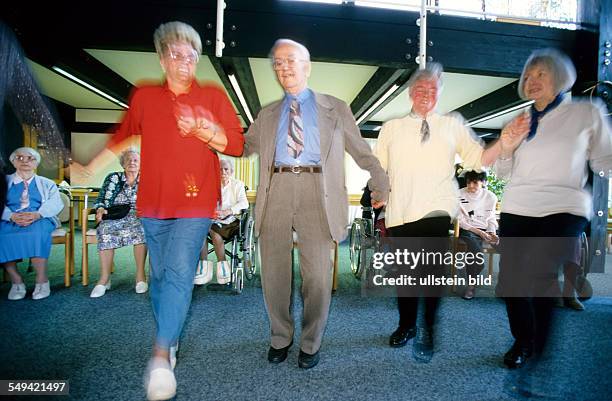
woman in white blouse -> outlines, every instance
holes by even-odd
[[[510,368],[521,367],[532,354],[539,356],[544,349],[551,324],[553,300],[559,296],[558,267],[565,262],[576,262],[578,240],[592,214],[592,194],[587,185],[588,166],[597,174],[603,172],[605,176],[612,167],[612,143],[608,119],[599,106],[586,101],[572,101],[563,94],[572,87],[576,77],[575,69],[568,57],[552,49],[534,51],[525,64],[517,89],[521,98],[535,101],[529,111],[516,119],[504,130],[506,134],[515,134],[521,143],[514,151],[504,149],[504,131],[502,135],[502,153],[494,167],[499,177],[509,180],[504,192],[500,222],[501,251],[499,289],[505,299],[510,327],[515,342],[504,357],[504,363]],[[528,123],[529,131],[517,133],[516,127]]]

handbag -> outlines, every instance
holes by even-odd
[[[120,204],[111,206],[107,209],[107,213],[102,215],[102,220],[116,220],[124,218],[128,214],[131,209],[131,204]]]

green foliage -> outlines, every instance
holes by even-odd
[[[499,201],[503,200],[502,199],[503,193],[506,183],[507,182],[497,177],[493,171],[489,171],[487,175],[487,188],[491,191],[497,196]]]

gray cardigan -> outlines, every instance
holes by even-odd
[[[64,205],[59,194],[59,190],[56,184],[50,179],[36,175],[34,175],[34,181],[36,186],[42,197],[42,203],[37,212],[44,218],[50,218],[54,222],[56,227],[61,226],[57,216],[63,209]],[[2,215],[2,220],[9,221],[13,213],[5,204]],[[7,192],[12,187],[14,178],[16,173],[6,176],[7,186]]]

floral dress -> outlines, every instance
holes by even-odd
[[[126,204],[131,204],[132,207],[127,215],[121,219],[113,220],[102,220],[97,228],[98,250],[103,250],[120,248],[125,246],[136,245],[145,243],[144,231],[140,221],[136,215],[136,210],[135,206],[136,202],[138,186],[138,180],[134,185],[130,186],[125,183],[122,188],[113,201],[111,205]],[[111,181],[106,189],[105,193],[111,193],[118,183]]]

